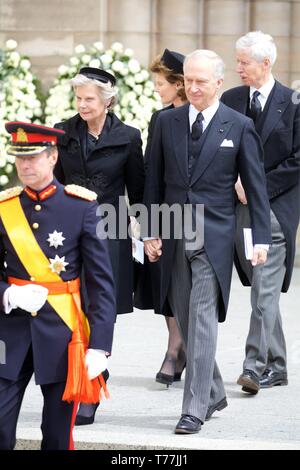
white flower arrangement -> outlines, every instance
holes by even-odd
[[[81,44],[75,47],[75,55],[70,58],[68,65],[61,65],[58,69],[58,75],[50,91],[46,102],[45,113],[46,125],[52,126],[59,121],[67,119],[76,114],[74,95],[72,88],[69,82],[78,72],[80,68],[86,66],[102,68],[113,74],[117,78],[118,94],[118,104],[114,107],[114,111],[122,121],[140,129],[144,143],[147,137],[148,124],[153,112],[161,108],[161,102],[158,96],[155,92],[153,83],[150,78],[149,73],[137,60],[133,58],[133,50],[128,48],[126,50],[121,43],[117,42],[113,43],[109,49],[105,50],[103,44],[98,41],[88,48]]]
[[[4,50],[0,50],[0,189],[4,187],[10,182],[14,175],[14,157],[7,155],[6,150],[7,145],[10,140],[10,136],[5,129],[5,123],[9,121],[17,121],[34,122],[39,123],[43,115],[42,106],[39,94],[39,85],[37,79],[31,71],[31,63],[29,59],[21,55],[17,51],[17,42],[11,39],[6,42]]]

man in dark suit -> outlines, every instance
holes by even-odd
[[[8,152],[15,156],[18,175],[24,186],[7,189],[0,193],[0,339],[6,350],[6,359],[0,363],[0,450],[13,450],[16,440],[16,426],[24,393],[34,371],[36,383],[40,385],[44,398],[42,425],[42,450],[65,450],[72,448],[71,429],[73,404],[62,401],[68,372],[68,346],[80,315],[84,331],[88,330],[85,318],[80,308],[79,278],[83,265],[90,302],[86,313],[90,328],[88,347],[85,358],[89,379],[93,379],[106,369],[107,363],[106,355],[111,351],[115,314],[114,286],[107,242],[97,237],[97,226],[99,222],[96,212],[98,206],[95,193],[75,185],[63,186],[53,176],[53,170],[58,156],[56,144],[58,138],[64,135],[64,131],[26,123],[15,122],[6,124],[7,131],[12,134],[12,144]]]
[[[149,173],[146,179],[145,202],[150,212],[152,204],[187,205],[192,208],[193,222],[196,227],[196,239],[192,247],[187,241],[190,237],[188,224],[183,223],[184,236],[180,239],[175,240],[173,225],[170,237],[157,233],[152,225],[148,236],[154,238],[145,241],[145,248],[150,261],[155,262],[161,257],[162,268],[161,309],[169,304],[177,319],[186,350],[187,360],[182,414],[174,433],[194,433],[199,431],[205,419],[209,419],[215,411],[223,409],[227,404],[223,382],[215,360],[218,321],[224,321],[228,304],[232,270],[235,226],[234,197],[234,186],[239,172],[249,198],[255,247],[252,260],[253,265],[266,262],[267,248],[258,245],[270,243],[269,205],[266,191],[262,160],[262,150],[259,138],[250,119],[237,113],[218,101],[217,93],[223,83],[224,63],[213,51],[199,50],[188,55],[184,64],[185,89],[189,104],[160,114],[157,120],[151,150]],[[204,241],[201,237],[197,214],[201,215],[200,205],[204,205]]]
[[[243,250],[243,243],[241,237],[242,228],[249,225],[248,199],[244,192],[242,183],[238,180],[236,190],[240,203],[238,207],[238,224],[236,264],[244,285],[252,285],[251,292],[252,311],[249,331],[246,343],[246,355],[243,366],[243,372],[237,381],[245,392],[256,394],[260,388],[268,388],[277,385],[287,385],[287,368],[286,347],[279,306],[280,292],[287,292],[291,279],[294,261],[296,233],[299,221],[300,179],[300,105],[293,101],[293,91],[276,81],[272,74],[272,67],[276,59],[276,46],[271,35],[256,31],[242,37],[236,42],[237,70],[244,85],[225,92],[221,99],[225,104],[254,120],[256,129],[261,137],[264,150],[264,163],[268,194],[271,210],[272,242],[266,263],[253,269],[241,254]]]

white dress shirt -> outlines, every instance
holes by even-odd
[[[271,74],[269,79],[263,86],[258,89],[254,87],[251,86],[250,89],[249,93],[250,97],[250,102],[255,91],[257,91],[261,94],[257,97],[260,102],[263,111],[264,108],[268,98],[275,84],[275,80],[272,74]]]

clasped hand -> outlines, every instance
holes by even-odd
[[[144,250],[148,257],[150,262],[154,262],[158,261],[158,260],[162,254],[162,240],[160,239],[152,239],[148,240],[144,240]]]

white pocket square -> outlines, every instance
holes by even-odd
[[[221,147],[234,147],[233,141],[231,140],[224,139],[220,146]]]

